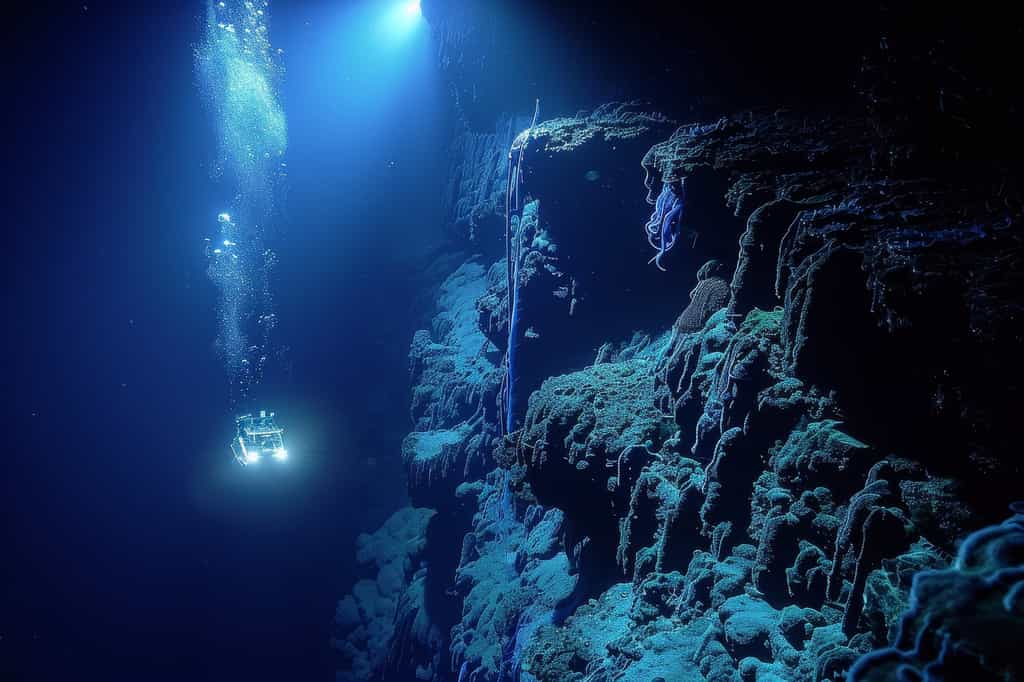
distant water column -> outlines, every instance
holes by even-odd
[[[261,380],[271,349],[271,333],[277,322],[270,281],[276,255],[266,246],[266,230],[275,213],[275,200],[287,169],[283,158],[287,145],[287,126],[276,88],[283,74],[279,61],[281,51],[272,49],[268,33],[269,3],[265,0],[231,1],[207,3],[206,24],[203,39],[196,49],[195,60],[200,91],[214,117],[218,137],[217,162],[212,176],[225,184],[233,197],[211,223],[216,225],[215,235],[207,240],[208,274],[219,290],[217,346],[223,358],[230,385],[232,404],[244,402]]]

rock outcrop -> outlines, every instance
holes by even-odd
[[[428,509],[406,507],[396,511],[374,534],[363,534],[358,537],[356,556],[358,563],[375,574],[356,583],[351,593],[338,602],[335,617],[335,632],[332,643],[341,656],[343,667],[336,678],[340,681],[356,681],[370,679],[384,667],[390,645],[395,635],[394,623],[408,592],[416,591],[414,576],[419,573],[422,555],[427,542],[427,526],[434,512]]]
[[[346,640],[339,644],[354,672],[372,679],[670,682],[889,679],[899,670],[1009,680],[1021,670],[1012,642],[1021,629],[1021,516],[991,528],[1021,489],[1014,424],[1024,375],[1019,348],[1022,218],[1020,198],[995,169],[965,176],[949,148],[928,149],[926,137],[871,114],[834,116],[788,110],[753,111],[681,128],[647,106],[614,104],[572,117],[537,122],[511,138],[507,128],[463,143],[450,216],[459,232],[502,231],[505,247],[460,265],[440,288],[433,328],[416,333],[411,350],[414,428],[402,446],[413,504],[431,509],[422,547],[379,589],[387,608],[369,611],[357,595],[343,599]],[[499,188],[495,145],[509,139],[511,165]]]

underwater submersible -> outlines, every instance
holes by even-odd
[[[255,465],[267,457],[279,462],[287,460],[288,454],[283,442],[283,429],[275,423],[275,413],[261,410],[257,416],[247,413],[236,418],[236,437],[231,446],[234,457],[243,466]]]

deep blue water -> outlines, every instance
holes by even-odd
[[[289,431],[293,460],[287,472],[250,472],[235,465],[226,447],[233,428],[223,368],[213,348],[215,291],[206,278],[202,244],[230,193],[208,175],[216,140],[194,83],[192,46],[200,37],[201,3],[123,4],[87,2],[33,9],[13,20],[7,45],[8,153],[3,154],[8,208],[3,276],[5,420],[3,606],[0,610],[0,669],[5,680],[82,679],[83,672],[109,679],[327,679],[333,674],[328,636],[335,601],[351,582],[354,535],[377,524],[401,501],[398,446],[407,414],[406,348],[417,321],[411,310],[427,244],[437,241],[443,97],[426,60],[414,54],[381,78],[346,66],[360,46],[347,23],[344,2],[275,7],[272,41],[286,51],[288,73],[280,92],[290,125],[289,189],[275,247],[281,259],[275,283],[280,326],[275,339],[290,352],[259,393]],[[397,125],[414,110],[415,125]]]
[[[335,604],[353,585],[355,535],[375,528],[406,500],[399,441],[410,429],[408,355],[413,332],[428,322],[429,266],[443,242],[446,143],[455,138],[457,83],[441,83],[437,50],[423,26],[395,41],[372,28],[397,0],[274,0],[270,41],[285,52],[280,97],[289,123],[288,176],[269,238],[279,257],[273,284],[279,321],[272,348],[282,354],[258,389],[256,406],[277,411],[293,456],[286,469],[241,469],[226,445],[235,431],[225,369],[215,349],[217,291],[207,276],[203,243],[233,199],[230,184],[210,177],[217,145],[212,118],[197,87],[193,51],[203,35],[204,0],[140,2],[80,1],[31,4],[4,18],[4,191],[2,397],[4,459],[0,467],[0,680],[331,680],[336,662],[329,643]],[[792,3],[788,19],[775,4],[686,6],[684,19],[628,3],[583,17],[574,3],[495,1],[490,48],[478,96],[459,113],[479,130],[491,130],[497,113],[529,116],[539,96],[542,120],[613,101],[650,96],[677,120],[711,122],[755,104],[772,107],[796,96],[808,111],[848,100],[864,48],[877,44],[881,7],[852,3],[823,25],[819,3]],[[905,14],[905,37],[964,20],[930,8]],[[722,207],[703,212],[725,189],[714,187],[686,208],[716,228]],[[641,168],[630,162],[638,177],[623,199],[641,201]],[[498,253],[503,236],[494,231],[480,243]],[[564,211],[588,215],[585,196]],[[992,60],[998,49],[966,50]],[[642,213],[632,231],[642,240]]]

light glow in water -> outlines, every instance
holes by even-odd
[[[403,41],[408,37],[419,27],[423,24],[420,0],[400,0],[381,15],[380,26],[380,33],[386,42],[396,42]]]

